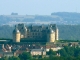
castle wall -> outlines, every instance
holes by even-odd
[[[16,33],[14,34],[13,35],[13,42],[20,42],[20,33]]]
[[[47,38],[46,34],[47,35],[46,33],[45,35],[41,32],[28,32],[27,34],[27,38],[31,38],[35,40],[35,39],[40,40],[41,38],[41,41],[44,37],[44,40],[46,36]]]

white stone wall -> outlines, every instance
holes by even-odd
[[[17,33],[16,36],[16,42],[20,42],[20,33]]]
[[[40,51],[31,51],[31,55],[42,55],[42,52]]]

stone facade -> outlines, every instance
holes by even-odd
[[[46,55],[46,50],[40,49],[32,49],[31,52],[32,57],[34,55]]]
[[[30,40],[42,41],[51,42],[55,42],[55,40],[58,40],[58,29],[56,25],[54,24],[46,25],[36,26],[30,25],[32,26],[26,26],[23,24],[19,24],[17,25],[16,25],[14,30],[13,31],[13,41],[16,42],[20,42],[21,39]]]

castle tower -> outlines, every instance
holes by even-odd
[[[55,33],[52,29],[51,27],[47,35],[47,41],[50,42],[54,42],[55,40]]]
[[[27,38],[27,29],[24,25],[24,31],[23,29],[24,33],[24,38]]]
[[[55,39],[58,40],[59,36],[58,38],[59,33],[58,32],[58,28],[56,28]]]
[[[26,24],[18,24],[18,27],[17,27],[20,33],[20,38],[27,38],[27,29],[25,25]]]
[[[13,42],[20,42],[20,33],[16,26],[15,25],[15,29],[13,31]]]

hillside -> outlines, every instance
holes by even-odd
[[[75,25],[80,24],[80,13],[76,13],[72,12],[74,13],[68,12],[57,12],[55,13],[51,13],[51,15],[0,15],[0,25],[14,25],[20,23],[27,23],[28,24],[32,23],[35,24],[33,23],[38,24],[49,24],[54,23],[58,25]]]

